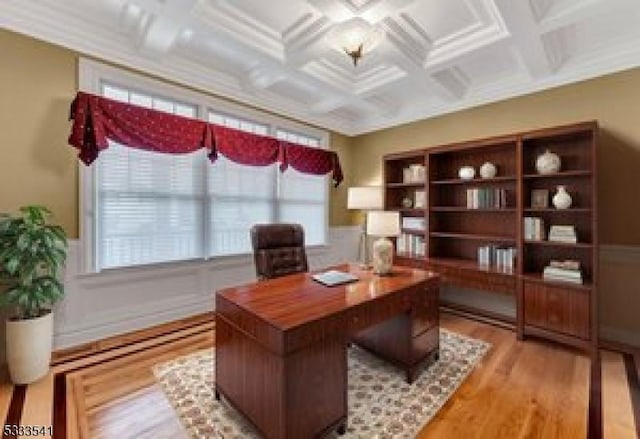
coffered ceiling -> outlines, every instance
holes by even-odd
[[[99,57],[343,133],[353,135],[572,82],[640,65],[640,1],[634,0],[3,0],[0,9],[0,26]],[[383,41],[354,67],[350,58],[327,43],[327,34],[336,24],[357,16],[384,29]]]

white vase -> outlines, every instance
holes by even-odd
[[[388,238],[380,238],[373,243],[373,270],[375,274],[384,275],[391,273],[393,261],[393,244]]]
[[[50,366],[53,334],[53,313],[51,312],[41,317],[25,320],[6,321],[6,348],[8,368],[12,382],[16,384],[28,384],[36,381],[47,374]]]
[[[571,207],[572,203],[572,198],[566,190],[565,186],[561,185],[557,187],[557,191],[552,200],[554,205],[558,209],[567,209]]]
[[[483,178],[494,178],[497,174],[497,168],[494,164],[489,162],[485,162],[480,168],[480,176]]]
[[[471,166],[464,166],[459,169],[458,174],[459,178],[463,179],[464,180],[470,180],[474,178],[475,176],[475,168]]]
[[[547,150],[537,158],[536,163],[536,169],[539,174],[546,175],[556,173],[560,171],[561,165],[561,161],[560,157],[556,154],[548,150]]]

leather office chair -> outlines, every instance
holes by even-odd
[[[304,244],[304,229],[298,224],[257,224],[250,229],[256,272],[258,279],[272,279],[290,274],[309,271]]]

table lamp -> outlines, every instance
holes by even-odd
[[[367,233],[373,236],[380,237],[373,243],[373,269],[375,274],[382,275],[387,275],[391,273],[393,262],[393,254],[394,252],[393,243],[387,238],[392,237],[396,237],[400,235],[400,219],[399,212],[381,211],[373,211],[368,213],[367,217]]]
[[[351,210],[362,210],[366,211],[383,209],[383,203],[382,188],[374,186],[366,186],[362,187],[348,187],[347,208]],[[361,268],[365,269],[369,269],[368,260],[367,231],[367,217],[365,214],[365,219],[362,228],[359,245],[359,256],[361,260]]]

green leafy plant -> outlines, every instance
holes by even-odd
[[[30,319],[42,316],[50,312],[51,308],[64,294],[63,284],[57,278],[66,260],[67,248],[67,239],[64,230],[59,226],[47,223],[52,213],[46,208],[41,206],[26,206],[21,208],[19,215],[0,214],[0,278],[4,286],[0,295],[0,306],[13,308],[16,319]]]

